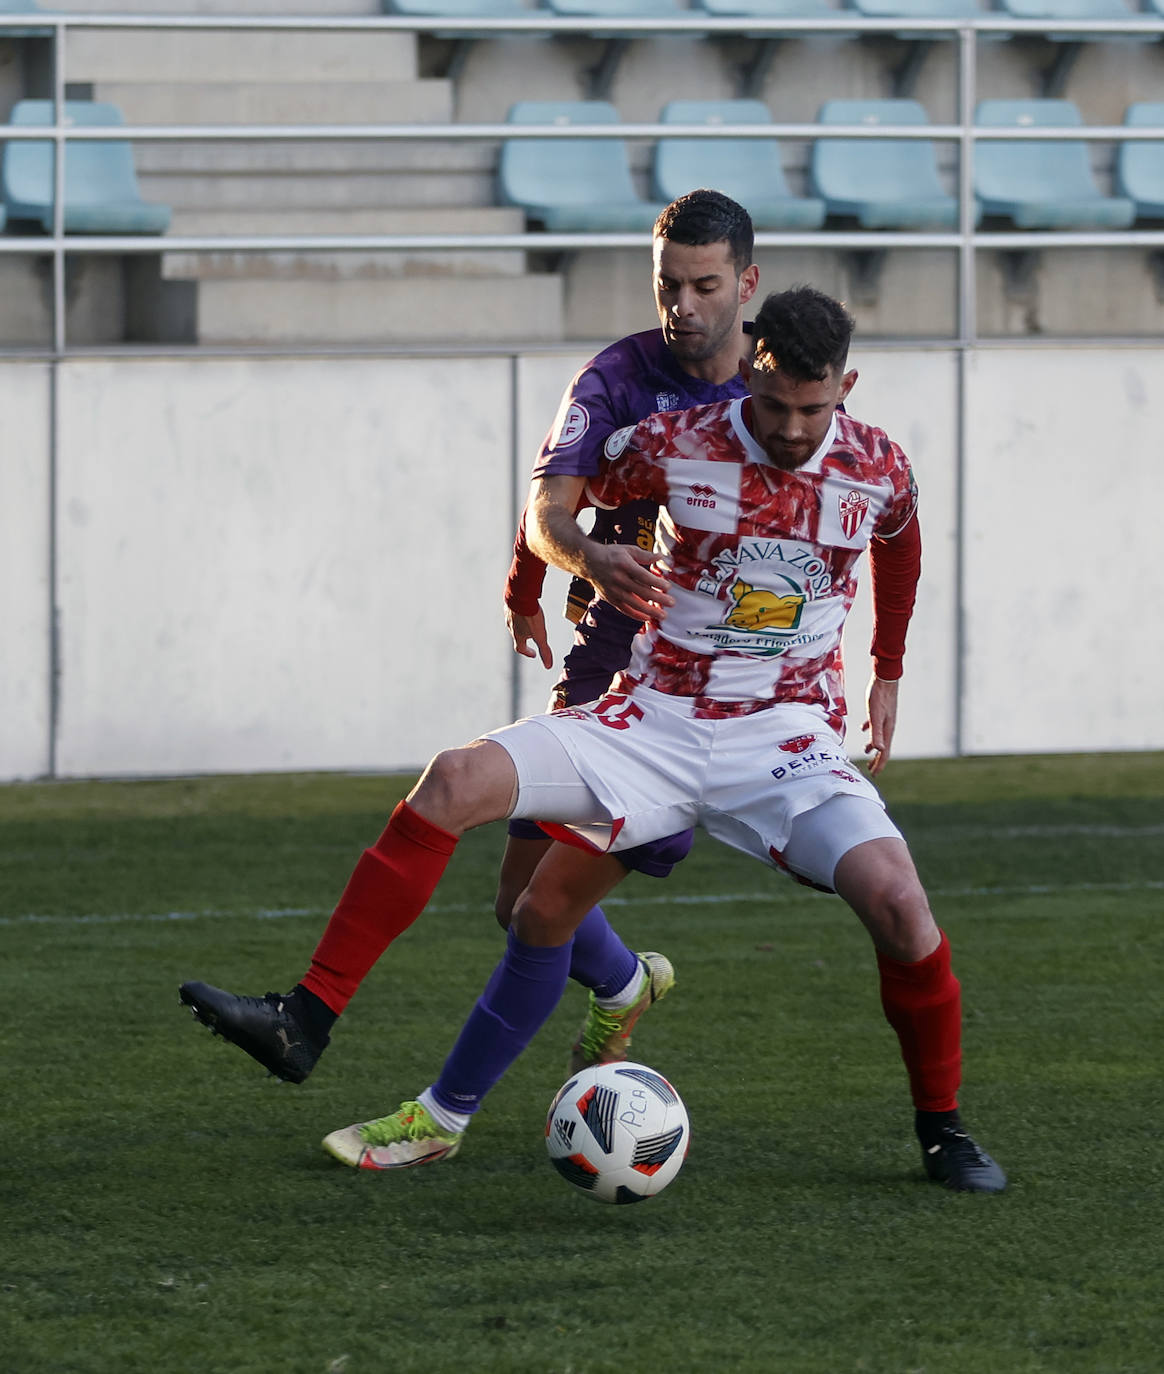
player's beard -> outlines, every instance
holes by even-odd
[[[775,453],[768,447],[765,451],[774,466],[784,471],[791,472],[798,470],[808,462],[815,450],[814,446],[801,446],[791,449],[781,446]]]
[[[676,360],[682,363],[702,363],[716,356],[731,337],[735,327],[735,313],[726,321],[718,321],[700,330],[677,335],[675,321],[664,322],[664,335],[669,348]]]

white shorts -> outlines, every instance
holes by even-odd
[[[516,767],[519,789],[512,817],[559,823],[576,839],[601,852],[616,852],[699,825],[722,842],[829,891],[838,858],[867,839],[900,836],[875,788],[853,765],[821,713],[803,705],[779,705],[743,717],[695,719],[691,700],[640,687],[630,694],[609,693],[595,703],[528,718],[485,736],[506,748]],[[807,815],[834,798],[852,798],[854,803],[819,811],[810,824]]]

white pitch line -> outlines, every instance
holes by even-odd
[[[100,925],[130,923],[171,923],[204,920],[278,920],[310,916],[322,918],[329,914],[326,908],[268,908],[245,914],[218,910],[66,915],[38,914],[32,913],[0,918],[0,928],[27,925]],[[1164,880],[1146,880],[1137,882],[1062,884],[1038,884],[928,889],[931,897],[951,899],[1037,896],[1077,893],[1123,893],[1164,890]],[[777,895],[759,892],[661,895],[652,897],[608,897],[601,905],[624,907],[688,906],[767,903],[784,904],[790,899],[815,900],[816,894],[794,892]],[[492,910],[487,904],[442,904],[436,903],[426,909],[432,914],[486,913]]]
[[[950,825],[928,829],[924,838],[927,842],[936,837],[949,837],[977,839],[1048,838],[1066,838],[1080,836],[1121,839],[1138,839],[1164,835],[1164,823],[1141,826],[1128,826],[1097,824],[1065,824],[1059,825],[1037,824],[1024,826],[984,827]]]

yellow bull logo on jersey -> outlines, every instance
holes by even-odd
[[[806,599],[803,594],[783,594],[761,588],[757,589],[742,580],[737,580],[729,589],[736,604],[726,617],[724,623],[734,629],[749,630],[769,629],[792,630],[798,628]]]

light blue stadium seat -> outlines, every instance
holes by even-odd
[[[1133,17],[1134,12],[1124,0],[999,0],[998,10],[1012,17],[1026,19],[1064,19],[1075,20],[1098,19],[1127,19]],[[1063,41],[1079,41],[1079,34],[1057,36]]]
[[[681,11],[677,0],[546,0],[545,7],[555,14],[574,17],[614,18],[621,19],[674,17]],[[652,36],[649,31],[644,31],[644,36]]]
[[[767,20],[777,20],[785,18],[836,18],[839,12],[829,0],[692,0],[692,8],[718,18],[753,18]],[[742,36],[751,41],[752,52],[750,58],[741,66],[736,90],[739,97],[750,98],[761,96],[777,50],[787,39],[801,39],[812,36],[795,30],[782,34],[778,29],[754,33],[744,32]],[[830,36],[837,39],[853,39],[854,33],[832,32]]]
[[[588,99],[604,100],[609,96],[621,59],[632,42],[641,39],[657,39],[664,36],[650,30],[613,32],[603,30],[599,21],[604,17],[621,20],[671,18],[683,12],[678,0],[544,0],[545,7],[553,13],[565,17],[593,19],[595,23],[587,37],[601,40],[604,45],[602,53],[595,64],[583,73],[583,92]]]
[[[958,202],[944,190],[939,176],[934,143],[923,139],[817,139],[810,160],[810,190],[825,201],[829,214],[856,218],[863,228],[946,229],[957,226]],[[925,110],[918,102],[907,99],[855,100],[828,100],[817,113],[819,124],[923,125],[929,122]]]
[[[15,15],[24,15],[40,13],[42,8],[33,0],[0,0],[0,17],[6,14]],[[24,38],[51,36],[52,30],[47,28],[6,26],[0,19],[0,36],[19,39]]]
[[[837,17],[837,9],[827,0],[698,0],[692,7],[718,17],[751,17],[762,19]]]
[[[1128,126],[1160,128],[1160,141],[1122,143],[1117,154],[1116,165],[1116,188],[1119,194],[1133,201],[1138,219],[1164,220],[1164,102],[1137,102],[1128,106],[1123,122]]]
[[[793,196],[787,186],[777,140],[661,138],[656,145],[653,168],[653,193],[666,203],[692,190],[711,186],[736,200],[748,210],[757,229],[814,229],[824,223],[825,207],[821,200]],[[682,124],[770,124],[772,115],[762,101],[742,99],[736,100],[681,100],[669,102],[661,111],[660,122]]]
[[[940,18],[955,19],[982,15],[983,11],[977,0],[847,0],[847,7],[867,18],[900,20]],[[912,97],[922,65],[935,42],[952,39],[956,36],[953,32],[931,32],[912,30],[905,26],[892,35],[908,44],[905,56],[891,72],[891,94],[896,97]]]
[[[457,19],[488,18],[504,18],[529,14],[529,8],[520,0],[381,0],[381,7],[384,13],[406,15],[411,17],[434,18],[448,17]]]
[[[630,232],[650,229],[664,205],[645,202],[635,190],[624,142],[617,138],[540,139],[527,138],[504,141],[500,155],[498,180],[501,202],[522,208],[529,219],[539,221],[550,232]],[[529,101],[514,103],[507,115],[508,122],[530,125],[581,124],[618,124],[620,118],[614,106],[604,101]]]
[[[984,12],[977,0],[848,0],[848,7],[868,18],[885,19],[904,19],[958,18],[981,16]],[[946,35],[902,33],[898,37],[941,37]]]
[[[1125,19],[1136,17],[1138,8],[1136,0],[1080,0],[997,0],[1000,12],[1022,19],[1052,20]],[[1044,34],[1045,39],[1061,46],[1058,55],[1052,63],[1041,72],[1036,83],[1037,93],[1043,98],[1061,97],[1067,88],[1068,79],[1081,52],[1090,43],[1130,42],[1139,43],[1155,41],[1155,36],[1150,34],[1132,34],[1121,36],[1113,34],[1058,33],[1051,31]]]
[[[531,9],[521,0],[381,0],[381,10],[387,14],[424,18],[472,19],[477,18],[488,19],[528,16]],[[506,36],[490,30],[467,30],[452,32],[437,30],[432,32],[432,37],[453,43],[446,65],[439,73],[442,78],[455,81],[459,79],[469,54],[477,42]]]
[[[975,149],[974,182],[983,215],[1008,217],[1020,229],[1107,229],[1128,227],[1135,217],[1135,207],[1128,198],[1104,196],[1095,181],[1085,141],[1032,141],[978,142]],[[1081,127],[1081,115],[1072,101],[1054,99],[986,100],[978,103],[974,122],[980,127]]]
[[[169,227],[171,212],[168,206],[143,201],[138,189],[131,144],[126,140],[68,143],[65,152],[65,200],[63,222],[66,233],[160,234]],[[10,139],[5,145],[0,172],[0,191],[10,220],[34,220],[51,232],[53,221],[53,144]],[[83,126],[123,126],[121,111],[112,105],[85,101],[65,101],[65,122]],[[53,123],[53,102],[45,100],[22,100],[13,107],[8,123],[18,127],[41,126]]]

